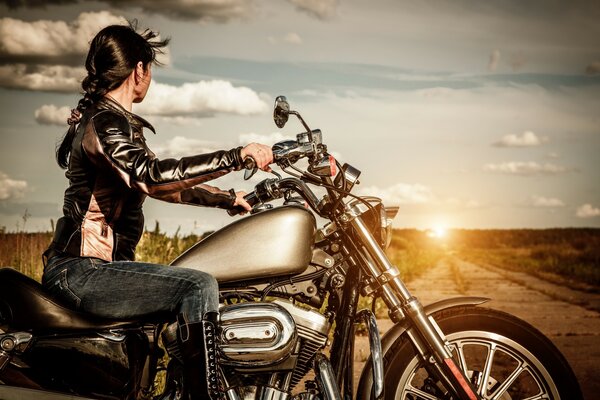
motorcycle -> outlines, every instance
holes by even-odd
[[[581,391],[570,366],[550,340],[528,323],[502,312],[481,307],[489,299],[480,297],[451,298],[424,306],[409,291],[384,251],[391,241],[391,222],[398,208],[386,207],[377,197],[360,197],[351,192],[359,182],[360,170],[348,164],[341,165],[328,153],[321,130],[311,130],[298,111],[293,111],[283,95],[275,100],[274,121],[282,129],[291,115],[298,118],[305,130],[293,140],[281,141],[273,146],[274,161],[288,176],[263,179],[246,198],[253,207],[251,214],[204,238],[175,259],[171,265],[205,271],[216,277],[220,286],[220,317],[208,365],[207,378],[220,387],[213,399],[242,400],[348,400],[353,399],[452,400],[582,399]],[[151,315],[135,320],[107,320],[68,309],[50,297],[38,283],[8,267],[0,269],[0,399],[180,399],[185,390],[181,352],[177,339],[177,324],[173,315]],[[355,391],[353,372],[354,337],[359,323],[366,328],[371,351]],[[358,307],[361,296],[382,300],[394,325],[385,335],[380,336],[374,311]],[[257,172],[252,159],[248,159],[245,179]],[[164,378],[158,388],[155,377],[161,370]],[[317,216],[327,222],[317,229]],[[316,196],[316,186],[325,194]]]

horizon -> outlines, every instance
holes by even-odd
[[[88,42],[101,27],[131,19],[172,39],[160,68],[155,67],[147,99],[133,109],[157,127],[157,135],[146,133],[149,146],[161,159],[236,147],[254,140],[270,144],[299,134],[302,125],[291,119],[284,129],[277,130],[271,118],[274,97],[283,94],[313,129],[320,128],[329,150],[339,159],[363,171],[355,194],[379,196],[387,206],[400,205],[394,228],[437,229],[534,229],[600,227],[600,26],[600,3],[591,1],[556,2],[507,0],[488,4],[473,0],[379,1],[377,8],[359,0],[285,1],[169,2],[52,0],[43,4],[26,0],[0,3],[0,214],[0,228],[17,229],[27,211],[26,230],[45,231],[60,217],[67,181],[54,160],[54,146],[67,129],[65,119],[78,100]],[[145,204],[146,228],[158,220],[166,232],[196,233],[217,230],[234,221],[225,211],[169,204],[150,199]],[[213,182],[220,187],[248,191],[267,174],[260,173],[248,182],[236,172]]]

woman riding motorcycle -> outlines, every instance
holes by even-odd
[[[68,120],[70,127],[57,151],[57,163],[65,169],[69,184],[64,197],[63,216],[58,220],[53,240],[44,254],[45,266],[42,283],[50,292],[74,309],[104,317],[128,318],[157,313],[168,312],[176,315],[179,323],[179,338],[182,349],[190,398],[208,398],[209,393],[218,390],[210,359],[214,344],[212,338],[218,313],[218,285],[213,277],[201,271],[135,262],[135,249],[144,229],[142,205],[147,196],[170,202],[224,208],[239,206],[250,209],[243,197],[245,192],[226,191],[204,184],[208,181],[242,168],[245,157],[252,157],[260,169],[268,170],[273,157],[270,147],[254,143],[238,148],[176,159],[159,160],[146,144],[143,129],[155,130],[146,120],[132,113],[132,103],[139,103],[144,99],[151,81],[151,67],[168,40],[158,41],[156,33],[147,30],[140,34],[131,26],[113,25],[102,29],[92,40],[86,62],[87,75],[82,82],[84,95]]]

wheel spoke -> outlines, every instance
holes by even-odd
[[[530,397],[523,400],[550,400],[550,397],[546,394],[540,394],[533,397]]]
[[[456,344],[456,348],[459,358],[459,363],[462,370],[465,376],[468,376],[468,370],[462,344],[463,343],[459,342],[457,343]]]
[[[520,364],[507,378],[501,385],[495,393],[491,400],[498,400],[510,387],[516,380],[521,373],[526,369],[524,365]]]
[[[484,366],[482,379],[480,380],[478,389],[478,393],[484,397],[487,393],[487,388],[490,375],[493,364],[495,354],[497,346],[495,343],[491,343],[488,351],[488,355]]]

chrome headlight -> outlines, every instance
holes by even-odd
[[[382,202],[382,200],[376,197],[362,197],[366,201],[373,207],[369,207],[357,199],[350,204],[356,214],[357,213],[361,217],[368,227],[371,233],[383,249],[387,249],[391,243],[392,233],[392,222],[398,211],[399,207],[385,207]]]
[[[397,214],[399,209],[400,208],[396,206],[392,207],[384,207],[382,203],[380,209],[381,233],[381,244],[383,249],[386,249],[390,246],[392,238],[392,230],[393,220]]]

